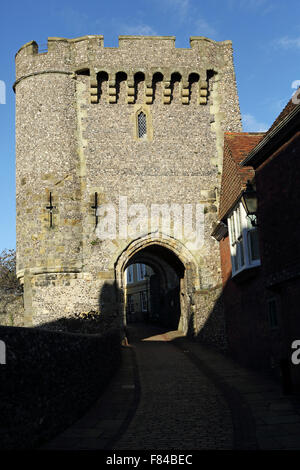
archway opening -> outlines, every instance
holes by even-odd
[[[136,322],[142,322],[160,325],[175,330],[180,329],[180,324],[183,306],[185,267],[179,258],[169,249],[157,244],[153,244],[145,247],[134,253],[124,266],[123,281],[126,322],[128,324]]]

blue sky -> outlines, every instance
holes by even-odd
[[[226,40],[230,38],[233,42],[236,76],[242,116],[245,131],[255,131],[266,130],[271,124],[292,95],[292,83],[300,78],[300,3],[296,0],[285,2],[278,0],[189,0],[133,0],[109,2],[101,0],[70,1],[54,0],[50,2],[22,1],[1,3],[0,56],[0,80],[6,84],[6,104],[0,104],[0,155],[1,161],[0,184],[0,250],[15,247],[15,179],[14,94],[12,90],[14,79],[14,55],[23,44],[33,39],[40,44],[46,44],[48,36],[73,37],[89,34],[104,34],[104,46],[118,46],[118,34],[176,35],[176,47],[189,47],[189,37],[195,35],[206,36],[215,40]]]

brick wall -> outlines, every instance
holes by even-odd
[[[260,234],[262,247],[262,262],[267,284],[286,279],[291,275],[295,274],[296,269],[300,275],[300,246],[299,242],[300,224],[299,210],[300,204],[300,187],[298,183],[300,176],[299,154],[300,150],[300,132],[298,132],[263,163],[256,171],[256,176],[258,199],[258,217],[261,222]]]
[[[300,224],[299,212],[300,198],[300,186],[296,183],[300,178],[299,156],[300,148],[300,133],[298,132],[267,158],[263,164],[256,169],[256,182],[258,202],[258,228],[260,241],[261,267],[253,271],[253,276],[242,280],[231,278],[231,264],[229,240],[228,236],[220,242],[223,288],[223,295],[229,351],[236,359],[248,366],[271,371],[281,380],[284,387],[286,386],[284,376],[290,374],[295,390],[300,382],[300,373],[297,367],[292,365],[291,360],[292,351],[291,346],[293,340],[300,339],[300,319],[299,315],[300,295],[300,246],[299,242]],[[273,298],[276,302],[278,317],[278,327],[272,327],[269,316],[269,302]]]
[[[261,268],[259,268],[249,274],[253,276],[241,280],[237,278],[231,278],[231,263],[229,241],[228,235],[225,239],[221,240],[220,244],[223,284],[223,292],[222,294],[225,307],[225,312],[226,328],[228,343],[228,350],[230,354],[244,365],[260,369],[270,369],[271,363],[271,355],[270,328],[268,320],[268,314],[266,306],[266,296]]]
[[[299,242],[300,224],[299,210],[300,202],[300,187],[298,183],[300,176],[299,154],[300,150],[300,131],[291,137],[256,169],[256,179],[258,198],[258,220],[260,224],[261,255],[266,291],[270,296],[275,296],[278,300],[278,310],[280,325],[281,346],[280,351],[280,358],[284,358],[287,362],[295,388],[300,388],[300,376],[299,367],[291,364],[291,356],[292,352],[291,345],[295,339],[300,339],[300,319],[299,315],[300,295],[300,246]]]

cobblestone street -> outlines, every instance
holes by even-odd
[[[42,448],[47,449],[99,449],[132,450],[162,449],[166,450],[247,449],[300,449],[300,418],[290,398],[282,395],[279,385],[239,366],[228,358],[218,353],[180,336],[178,332],[167,331],[160,328],[142,325],[134,325],[129,328],[129,347],[123,347],[123,363],[121,369],[95,405],[84,417]]]
[[[230,449],[233,445],[233,432],[230,411],[227,404],[222,395],[211,382],[184,354],[181,350],[174,347],[166,335],[156,335],[145,341],[139,341],[139,337],[143,337],[142,331],[138,329],[133,332],[135,336],[131,339],[135,348],[141,386],[141,399],[135,415],[127,431],[116,445],[118,449]]]

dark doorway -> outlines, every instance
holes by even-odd
[[[182,263],[176,255],[170,250],[158,245],[150,245],[134,254],[131,259],[127,262],[124,273],[125,277],[125,291],[126,323],[141,322],[152,323],[176,330],[179,328],[181,315],[181,292],[185,269]]]

